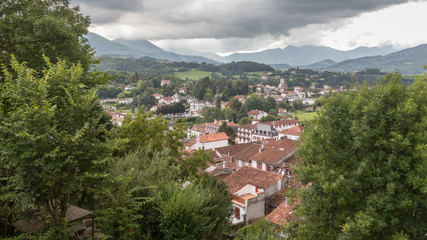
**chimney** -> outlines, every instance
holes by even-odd
[[[285,207],[289,206],[288,205],[288,200],[286,195],[285,200]]]
[[[264,142],[261,142],[261,148],[259,149],[259,153],[263,152],[264,150]]]
[[[231,151],[229,149],[228,151],[228,156],[232,155],[231,154]]]

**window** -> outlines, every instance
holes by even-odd
[[[236,219],[240,219],[240,208],[236,207],[235,208],[235,214],[234,214]]]
[[[267,171],[269,171],[269,173],[272,169],[272,167],[271,166],[267,166]]]
[[[238,162],[239,167],[242,167],[242,161],[240,159]]]
[[[258,169],[262,169],[262,163],[258,162],[257,163],[257,167]]]
[[[249,166],[249,162],[245,162],[245,165],[248,166]]]

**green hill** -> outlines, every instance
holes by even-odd
[[[389,72],[398,71],[404,74],[421,74],[424,70],[422,66],[427,64],[427,43],[419,46],[392,53],[384,56],[380,56],[366,57],[343,61],[331,66],[327,67],[321,70],[327,70],[349,72],[355,72],[364,70],[368,68],[377,68],[384,72]]]
[[[148,57],[155,58],[161,60],[173,61],[196,62],[217,63],[216,61],[206,58],[198,56],[185,55],[177,54],[170,52],[164,50],[156,46],[147,40],[132,40],[118,39],[111,41],[101,36],[94,33],[90,33],[86,36],[89,41],[90,45],[95,49],[97,56],[103,56],[131,58],[137,58]]]

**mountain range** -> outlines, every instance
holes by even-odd
[[[234,61],[251,61],[261,63],[268,64],[275,68],[287,68],[294,67],[309,68],[315,70],[323,70],[353,72],[364,70],[367,68],[377,68],[384,72],[399,71],[404,74],[418,74],[423,72],[422,66],[427,64],[427,44],[395,52],[392,46],[376,47],[359,47],[352,50],[344,51],[322,46],[315,46],[309,45],[298,47],[290,45],[284,48],[270,49],[258,52],[250,53],[235,53],[228,56],[221,56],[215,53],[203,52],[198,52],[190,50],[175,50],[182,54],[163,50],[147,40],[135,40],[117,39],[112,41],[94,33],[90,33],[86,36],[91,45],[96,51],[96,55],[101,56],[124,57],[136,58],[149,57],[162,60],[173,61],[196,62],[203,62],[217,64],[226,63]]]
[[[86,37],[91,45],[96,51],[96,56],[126,57],[137,58],[148,57],[155,58],[161,60],[175,61],[194,62],[219,63],[213,60],[199,56],[183,55],[170,52],[164,50],[158,47],[147,40],[134,40],[116,39],[112,41],[105,38],[97,34],[89,32]]]

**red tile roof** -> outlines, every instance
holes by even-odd
[[[192,131],[196,131],[203,134],[206,132],[206,123],[202,123],[204,124],[194,125],[191,129]]]
[[[227,184],[232,194],[238,190],[248,184],[250,184],[261,188],[266,189],[284,177],[282,175],[261,170],[247,166],[244,166],[223,180]]]
[[[285,120],[272,121],[268,122],[264,122],[264,124],[266,124],[274,126],[283,125],[295,123],[300,123],[300,121],[299,120],[291,119],[283,119]]]
[[[280,160],[283,157],[291,153],[296,149],[296,145],[294,141],[287,139],[277,141],[273,139],[268,139],[270,140],[263,141],[267,144],[264,144],[264,151],[263,151],[252,156],[251,159],[257,161],[262,162],[268,164],[273,164]]]
[[[248,115],[258,115],[262,113],[264,113],[264,111],[260,110],[252,110],[248,112]]]
[[[244,124],[246,125],[241,125],[237,127],[240,128],[241,128],[249,130],[254,130],[252,129],[256,128],[257,125],[255,124]]]
[[[223,140],[227,140],[230,138],[223,132],[218,132],[220,133],[216,133],[205,135],[201,135],[200,138],[200,142],[203,143],[217,141]]]
[[[279,132],[280,133],[287,135],[299,136],[301,132],[305,131],[304,130],[304,128],[300,126],[296,126],[288,129],[285,129]]]
[[[238,99],[242,98],[246,98],[246,96],[244,95],[237,95],[232,98]]]
[[[292,211],[294,207],[299,203],[297,202],[288,205],[284,202],[281,204],[268,215],[265,218],[266,220],[278,225],[282,225],[282,226],[290,220],[294,220],[294,216],[292,215]]]

